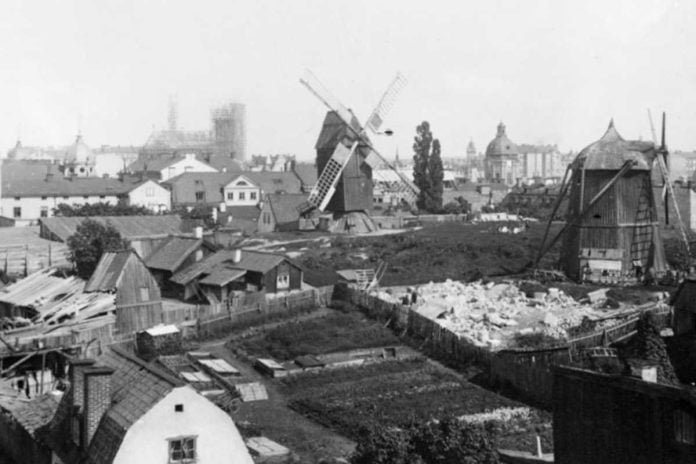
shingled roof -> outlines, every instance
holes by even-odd
[[[85,292],[106,292],[111,291],[117,288],[128,261],[132,255],[139,259],[132,250],[126,250],[118,252],[107,252],[103,254],[97,266],[85,287]]]
[[[597,141],[584,148],[577,156],[575,163],[582,163],[584,170],[620,170],[627,161],[634,161],[633,170],[650,170],[656,153],[655,146],[652,142],[626,140],[617,132],[612,119],[605,134]]]
[[[210,275],[217,271],[240,270],[265,273],[272,269],[288,258],[282,255],[249,250],[241,250],[241,262],[233,263],[235,250],[222,250],[210,256],[175,274],[170,280],[175,283],[182,285],[186,285],[197,277],[204,275]]]
[[[148,257],[145,264],[148,268],[168,271],[173,272],[177,270],[190,254],[197,250],[203,243],[202,239],[183,237],[172,237],[167,240]]]
[[[144,362],[123,348],[116,346],[106,350],[104,354],[97,359],[97,365],[110,367],[115,370],[111,378],[112,406],[105,414],[93,438],[88,451],[88,462],[98,464],[112,462],[118,451],[125,435],[131,426],[176,387],[185,386],[184,382],[151,364]]]

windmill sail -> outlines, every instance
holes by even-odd
[[[301,213],[305,213],[315,208],[322,212],[325,209],[333,194],[339,178],[346,164],[357,148],[359,142],[355,141],[350,148],[346,147],[342,142],[338,144],[332,156],[327,163],[310,194],[307,201],[299,209]]]
[[[405,86],[406,84],[406,79],[402,74],[398,73],[384,94],[368,119],[365,126],[373,132],[377,133],[389,111],[391,110],[398,96]]]

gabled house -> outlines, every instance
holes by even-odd
[[[224,203],[228,206],[254,206],[259,203],[261,196],[261,189],[260,185],[250,179],[249,175],[240,174],[224,186],[223,190]]]
[[[132,164],[128,167],[128,171],[134,174],[142,174],[157,181],[162,182],[187,172],[218,172],[218,170],[206,162],[198,158],[195,153],[188,153],[183,155],[177,154],[169,156],[165,155],[154,157],[143,157]]]
[[[92,276],[85,286],[84,292],[89,293],[98,292],[115,294],[116,314],[116,330],[121,333],[133,333],[153,326],[162,322],[162,303],[160,289],[156,281],[139,256],[131,250],[116,252],[108,252],[103,254]]]
[[[178,272],[171,278],[171,282],[181,287],[184,300],[197,296],[207,299],[214,303],[232,300],[236,292],[261,292],[274,293],[299,289],[302,285],[302,269],[283,255],[249,250],[236,249],[232,250],[222,250]]]
[[[173,236],[166,240],[147,257],[145,264],[150,271],[161,288],[164,288],[173,274],[201,260],[215,251],[215,248],[201,238],[193,237]]]
[[[302,194],[270,194],[265,197],[258,221],[258,232],[263,233],[279,231],[295,231],[301,228],[300,224],[301,220],[298,207],[307,201],[308,194],[300,193]]]
[[[219,206],[223,201],[223,194],[224,186],[237,176],[237,174],[222,172],[187,172],[162,182],[163,186],[170,190],[173,207]]]
[[[70,384],[45,432],[44,439],[52,451],[54,463],[75,464],[79,463],[98,464],[142,464],[160,463],[179,464],[202,463],[249,464],[253,462],[231,417],[190,386],[151,364],[146,363],[122,347],[111,347],[96,360],[84,359],[73,362],[70,371]]]

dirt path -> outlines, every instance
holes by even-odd
[[[278,391],[273,381],[257,372],[253,367],[239,359],[224,346],[226,339],[202,343],[200,348],[226,360],[241,371],[243,378],[245,382],[263,382],[269,394],[269,400],[243,403],[237,412],[231,414],[237,425],[247,422],[254,428],[259,429],[263,435],[289,448],[300,457],[303,463],[317,463],[321,458],[342,457],[350,456],[356,444],[347,438],[332,431],[308,419],[289,408],[284,398]]]

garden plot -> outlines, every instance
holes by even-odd
[[[531,447],[535,441],[536,429],[543,430],[545,446],[551,446],[550,417],[545,413],[525,407],[525,405],[501,396],[466,381],[450,371],[424,358],[406,361],[395,361],[352,368],[337,369],[285,378],[280,382],[283,392],[287,395],[292,408],[324,425],[352,438],[358,437],[362,428],[375,420],[383,426],[406,427],[415,423],[451,416],[478,422],[492,421],[500,424],[504,443],[517,449]]]

